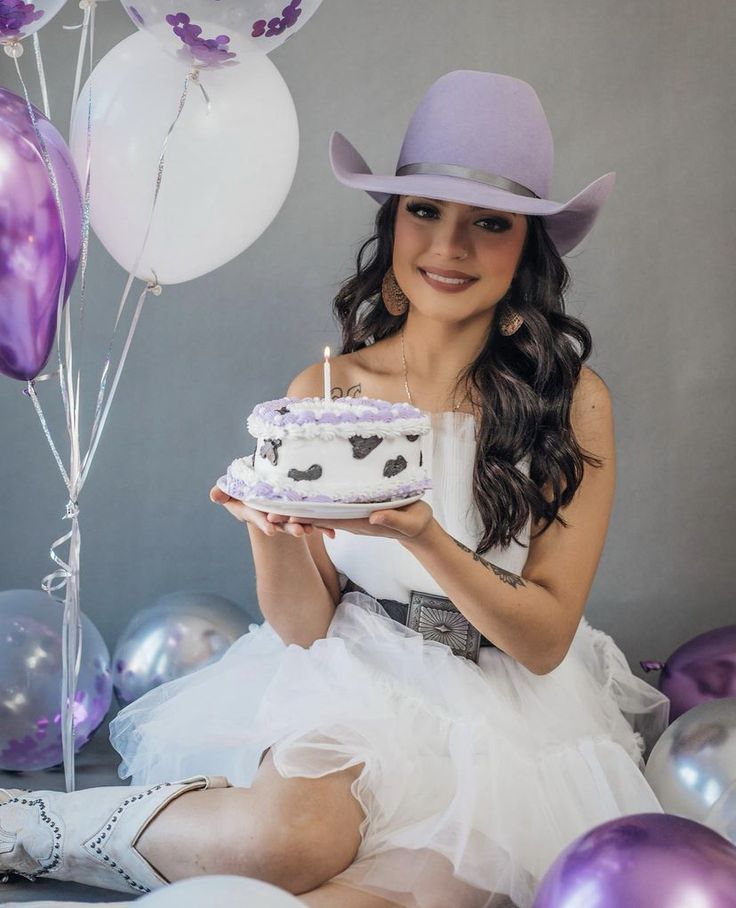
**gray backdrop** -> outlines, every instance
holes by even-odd
[[[697,7],[687,0],[469,0],[453,3],[436,0],[326,0],[314,18],[271,56],[293,93],[301,129],[300,161],[291,193],[272,225],[250,249],[217,271],[148,299],[90,476],[81,496],[82,604],[111,646],[133,613],[166,592],[193,587],[225,594],[258,616],[247,530],[207,499],[209,488],[230,460],[251,450],[244,420],[255,402],[282,395],[293,375],[339,341],[329,304],[371,228],[376,205],[368,196],[338,185],[329,168],[326,145],[332,128],[346,133],[377,171],[393,171],[407,120],[429,83],[451,69],[496,70],[528,81],[536,88],[550,120],[557,154],[552,197],[567,199],[605,171],[617,171],[617,184],[593,233],[567,260],[574,282],[568,309],[588,323],[596,346],[590,363],[612,388],[617,429],[618,487],[608,541],[586,611],[590,622],[615,636],[637,672],[640,658],[662,658],[694,634],[734,621],[729,557],[735,521],[730,446],[734,436],[733,285],[736,7],[731,0],[708,0]],[[1,461],[0,588],[34,588],[55,566],[48,558],[49,543],[67,531],[65,489],[23,384],[0,376]],[[95,241],[91,247],[83,369],[82,438],[88,437],[98,376],[125,275]],[[62,29],[82,20],[76,3],[71,1],[41,35],[54,119],[65,135],[79,32]],[[118,2],[97,5],[96,58],[134,30]],[[58,443],[66,442],[57,382],[36,386]],[[20,92],[12,62],[0,54],[0,83]],[[35,92],[33,57],[29,41],[22,69]]]

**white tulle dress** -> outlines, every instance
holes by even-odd
[[[529,908],[541,877],[562,849],[590,828],[622,814],[663,811],[641,771],[642,756],[668,724],[669,700],[633,673],[612,638],[582,619],[568,654],[558,669],[539,677],[495,647],[482,647],[477,665],[391,619],[374,597],[408,601],[410,589],[443,594],[432,577],[397,541],[338,532],[325,546],[341,574],[372,594],[344,593],[326,637],[309,647],[285,646],[268,623],[252,626],[217,663],[159,687],[122,710],[111,725],[111,741],[122,757],[119,773],[137,784],[172,780],[198,773],[225,774],[237,786],[250,786],[264,750],[270,746],[276,768],[282,775],[316,777],[362,763],[366,764],[351,788],[366,814],[361,829],[362,841],[355,861],[336,880],[386,897],[408,908],[483,908],[505,902],[492,894],[507,894],[519,908]],[[476,422],[471,414],[446,412],[432,415],[431,473],[434,486],[426,498],[440,524],[459,541],[474,549],[482,526],[471,492]],[[521,573],[528,549],[516,544],[489,552],[483,557],[513,572]]]

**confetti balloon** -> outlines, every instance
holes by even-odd
[[[27,3],[22,0],[0,0],[0,43],[7,48],[10,56],[20,56],[23,51],[18,49],[20,41],[36,32],[54,17],[67,0],[37,0]]]
[[[214,0],[122,0],[124,8],[134,23],[140,30],[150,33],[169,54],[188,67],[220,68],[235,66],[250,54],[267,54],[296,33],[312,16],[321,4],[321,0]]]
[[[669,814],[646,813],[624,816],[600,825],[577,839],[561,853],[546,873],[536,893],[533,908],[653,908],[734,908],[736,893],[736,849],[726,839],[699,823]]]
[[[244,611],[228,599],[211,593],[191,591],[182,591],[163,596],[152,606],[137,613],[124,630],[116,646],[113,659],[113,685],[119,700],[126,705],[150,690],[166,682],[179,678],[219,659],[234,641],[248,631],[251,621]]]
[[[17,771],[45,769],[62,763],[61,715],[62,669],[62,635],[63,603],[44,592],[29,590],[0,591],[0,769]],[[103,720],[111,704],[112,688],[109,652],[95,625],[82,614],[82,657],[73,710],[76,752],[80,750]]]
[[[179,65],[167,57],[148,34],[136,33],[123,40],[100,60],[83,89],[74,110],[70,145],[80,173],[86,173],[88,141],[87,128],[91,85],[90,178],[90,223],[101,242],[124,270],[162,285],[187,281],[214,270],[249,247],[267,229],[287,197],[296,170],[299,136],[295,106],[287,85],[268,56],[253,56],[230,73],[215,70],[203,73],[197,84],[191,83],[180,116],[176,119],[185,81]],[[165,147],[162,169],[158,165]]]
[[[730,791],[736,794],[736,697],[703,703],[687,711],[668,727],[656,743],[646,765],[645,776],[666,811],[703,823],[730,838],[734,837],[736,818],[736,797],[727,798]]]

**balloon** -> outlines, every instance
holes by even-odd
[[[645,769],[645,776],[665,810],[705,824],[724,834],[724,830],[712,824],[710,814],[721,797],[732,787],[736,788],[736,697],[703,703],[689,710],[668,727],[654,746]],[[728,812],[724,804],[719,808],[720,822],[728,824]]]
[[[231,72],[215,71],[203,73],[200,80],[211,100],[211,110],[195,84],[190,84],[188,100],[168,141],[161,184],[150,235],[135,274],[146,281],[156,278],[160,284],[175,284],[205,274],[233,258],[254,242],[273,220],[286,198],[294,176],[298,153],[298,126],[293,101],[284,80],[266,56],[254,56]],[[81,173],[86,171],[88,95],[92,83],[91,224],[101,242],[126,271],[134,270],[149,223],[163,141],[174,119],[184,83],[180,67],[160,51],[155,41],[143,33],[133,34],[117,45],[99,62],[81,93],[73,115],[71,149]]]
[[[0,88],[0,373],[24,381],[36,378],[48,359],[55,337],[59,293],[65,264],[64,303],[68,297],[75,276],[81,249],[82,199],[75,167],[63,138],[50,121],[34,108],[38,127],[57,181],[63,215],[62,223],[40,144],[25,101],[5,88]]]
[[[187,66],[214,67],[232,66],[242,62],[248,55],[269,53],[298,31],[318,9],[323,0],[200,0],[122,0],[125,10],[138,28],[151,34],[171,56]]]
[[[700,908],[733,908],[736,889],[736,848],[715,832],[700,824],[687,819],[666,814],[645,813],[625,816],[600,825],[577,839],[561,853],[546,873],[536,893],[533,908],[677,908],[696,906]]]
[[[17,45],[18,41],[36,32],[55,16],[64,4],[66,0],[35,0],[29,4],[21,0],[0,0],[0,44],[8,46]]]
[[[729,840],[732,844],[736,845],[736,780],[723,794],[713,806],[708,814],[706,825],[715,830]]]
[[[671,701],[670,721],[675,719],[694,706],[707,701],[720,698],[736,697],[736,624],[714,629],[693,638],[678,648],[665,663],[653,661],[640,663],[646,671],[662,669],[658,687]]]
[[[44,592],[32,590],[8,590],[0,593],[0,769],[16,771],[46,769],[62,762],[61,720],[63,603]],[[82,656],[73,711],[75,719],[75,750],[79,751],[88,741],[109,710],[112,694],[109,652],[96,626],[82,614]]]
[[[201,908],[205,905],[209,908],[299,908],[304,903],[287,891],[268,883],[248,877],[228,875],[210,875],[194,877],[176,882],[156,890],[142,897],[136,904],[150,908]]]
[[[250,619],[238,606],[226,598],[206,592],[182,591],[162,596],[153,606],[138,612],[125,628],[115,648],[113,659],[113,685],[120,702],[128,704],[160,684],[179,678],[219,659],[234,641],[248,631]]]

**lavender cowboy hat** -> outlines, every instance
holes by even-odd
[[[547,198],[553,166],[553,141],[548,121],[535,90],[526,82],[506,75],[478,71],[460,70],[445,74],[430,87],[416,109],[407,128],[394,176],[373,174],[361,155],[340,132],[332,132],[329,149],[331,166],[337,179],[346,186],[362,189],[382,205],[393,194],[415,195],[542,217],[547,231],[561,256],[575,248],[590,231],[613,186],[616,173],[605,173],[565,203]]]

